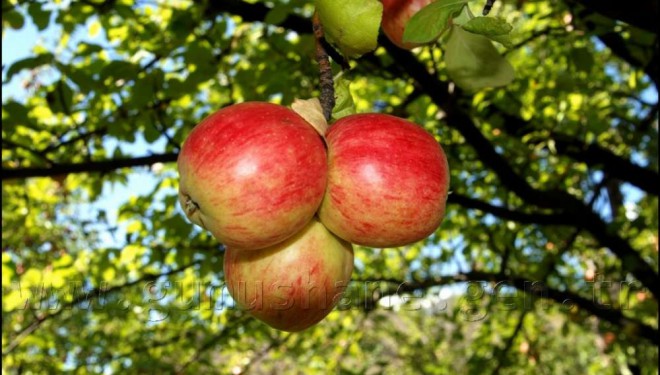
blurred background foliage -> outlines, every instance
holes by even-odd
[[[560,374],[658,374],[658,73],[657,1],[646,0],[634,5],[617,2],[514,0],[498,1],[490,14],[514,24],[513,47],[501,51],[516,69],[516,80],[509,86],[466,94],[449,82],[442,62],[443,43],[404,52],[381,37],[379,49],[353,62],[343,71],[359,112],[383,112],[409,118],[432,132],[447,153],[451,170],[451,191],[446,219],[436,233],[421,243],[398,249],[356,249],[356,268],[351,286],[337,309],[318,325],[297,335],[274,331],[235,308],[223,285],[223,248],[212,237],[187,222],[177,202],[176,154],[186,135],[203,117],[224,106],[253,99],[289,105],[293,99],[319,96],[311,22],[313,2],[299,0],[147,1],[135,0],[36,1],[2,0],[2,42],[28,28],[39,34],[30,56],[19,59],[3,54],[2,149],[2,341],[3,373],[166,373],[437,374],[453,373]],[[484,4],[471,1],[472,12],[479,12]],[[342,71],[335,52],[334,72]]]

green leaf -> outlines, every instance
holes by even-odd
[[[511,48],[513,45],[511,38],[509,34],[505,34],[503,35],[494,35],[488,36],[488,38],[503,45],[503,46],[507,48]]]
[[[84,70],[78,69],[68,66],[65,67],[68,69],[62,69],[65,76],[78,86],[79,91],[83,93],[87,93],[94,90],[96,83],[92,76]]]
[[[155,127],[154,123],[155,119],[154,116],[144,111],[136,121],[142,125],[144,129],[143,135],[146,142],[153,143],[159,139],[162,135],[160,131]]]
[[[177,11],[173,16],[171,21],[169,25],[169,28],[174,35],[179,38],[184,38],[189,35],[197,24],[195,18],[190,12],[186,11]]]
[[[12,28],[17,30],[22,28],[25,22],[24,17],[22,14],[14,10],[13,10],[6,13],[3,12],[2,18],[3,20],[3,26],[6,22]]]
[[[47,28],[50,21],[51,11],[43,10],[42,5],[44,4],[36,2],[32,2],[28,7],[28,13],[32,18],[32,20],[37,27],[39,31],[41,31]]]
[[[50,108],[53,113],[62,113],[69,114],[72,112],[71,108],[73,101],[73,92],[67,83],[61,80],[55,85],[54,85],[53,89],[47,93],[46,98]]]
[[[354,101],[350,91],[350,81],[349,81],[340,77],[335,80],[335,93],[336,101],[335,106],[333,109],[332,118],[336,120],[345,116],[356,113],[356,110]]]
[[[323,26],[326,39],[346,57],[356,58],[375,49],[377,45],[377,41],[383,6],[378,0],[316,0],[316,7],[320,20]]]
[[[80,42],[77,46],[76,50],[76,54],[79,56],[88,56],[90,55],[104,50],[105,49],[101,46],[97,44],[85,42]]]
[[[514,27],[501,18],[491,17],[474,17],[463,25],[462,24],[463,29],[472,33],[486,36],[486,37],[503,45],[508,48],[512,47],[510,33],[513,28]]]
[[[583,47],[575,48],[570,50],[570,61],[572,61],[576,69],[583,72],[589,72],[593,67],[595,62],[593,56],[587,49]]]
[[[463,25],[462,24],[463,29],[472,33],[488,36],[499,36],[509,34],[514,27],[501,18],[493,17],[475,17]]]
[[[116,60],[111,62],[103,68],[101,72],[101,76],[103,79],[110,78],[117,80],[119,79],[130,80],[134,79],[137,75],[139,67],[129,62],[125,61]]]
[[[148,75],[138,80],[137,79],[132,91],[133,92],[132,99],[127,105],[131,108],[138,109],[143,109],[149,102],[153,100],[155,91],[153,86],[155,86],[153,77],[150,75]]]
[[[213,53],[209,44],[205,42],[196,41],[189,43],[187,50],[182,54],[187,64],[191,64],[196,66],[196,72],[201,69],[208,71],[211,74],[215,73],[216,68],[215,65],[215,59]]]
[[[9,100],[2,105],[3,119],[2,117],[3,132],[12,132],[16,125],[24,125],[30,124],[30,120],[28,116],[28,109],[22,104],[13,100]]]
[[[25,69],[33,69],[39,66],[51,63],[53,60],[53,55],[50,53],[44,53],[46,54],[41,54],[34,57],[30,57],[17,61],[8,68],[6,75],[6,82],[10,81],[14,75]]]
[[[285,21],[291,11],[290,6],[280,5],[272,8],[266,15],[264,21],[267,24],[274,25],[278,25]]]
[[[449,20],[459,14],[467,3],[465,0],[438,0],[428,5],[415,14],[408,22],[404,31],[403,37],[403,41],[407,43],[418,43],[420,44],[434,42],[448,27]]]
[[[458,26],[453,26],[447,42],[445,60],[448,74],[457,85],[467,91],[475,91],[483,88],[501,86],[510,83],[514,78],[514,72],[507,60],[502,57],[489,39],[484,36],[471,33],[464,30]]]

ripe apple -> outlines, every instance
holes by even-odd
[[[351,244],[333,235],[315,218],[301,231],[284,242],[268,248],[254,251],[242,251],[227,246],[224,261],[225,279],[229,292],[239,308],[247,310],[250,314],[276,329],[294,332],[303,330],[321,321],[337,304],[350,279],[353,268],[353,252]]]
[[[190,220],[208,230],[221,242],[228,246],[245,249],[257,249],[271,246],[286,239],[302,229],[315,214],[323,197],[327,175],[327,161],[325,148],[322,138],[303,118],[288,108],[274,104],[259,102],[249,102],[226,107],[212,114],[195,127],[185,141],[178,158],[178,168],[180,176],[179,200]]]
[[[372,247],[394,247],[406,245],[423,239],[435,231],[443,219],[448,192],[449,178],[449,168],[443,150],[433,137],[418,125],[397,117],[381,114],[357,114],[344,117],[331,126],[326,138],[328,146],[328,186],[319,213],[320,221],[336,235],[355,244]]]
[[[415,43],[403,43],[403,36],[405,28],[410,18],[420,10],[435,0],[381,0],[383,7],[383,14],[381,22],[381,27],[385,35],[397,46],[404,49],[411,49],[420,45]]]

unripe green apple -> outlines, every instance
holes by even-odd
[[[323,27],[326,39],[346,57],[358,57],[377,48],[377,40],[383,8],[382,4],[377,0],[316,0],[316,8]]]

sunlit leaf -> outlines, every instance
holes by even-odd
[[[465,24],[461,25],[463,29],[472,33],[488,36],[499,36],[509,34],[513,28],[505,19],[493,17],[483,17],[479,16],[471,19]]]
[[[426,6],[412,16],[406,25],[403,36],[403,41],[409,43],[428,43],[437,39],[444,31],[448,29],[450,19],[459,14],[467,3],[465,0],[438,0]]]
[[[474,91],[484,88],[502,86],[510,83],[514,78],[514,71],[510,64],[499,53],[494,47],[489,39],[483,36],[464,31],[461,27],[456,26],[451,29],[447,42],[445,60],[448,74],[457,85],[468,91]]]

